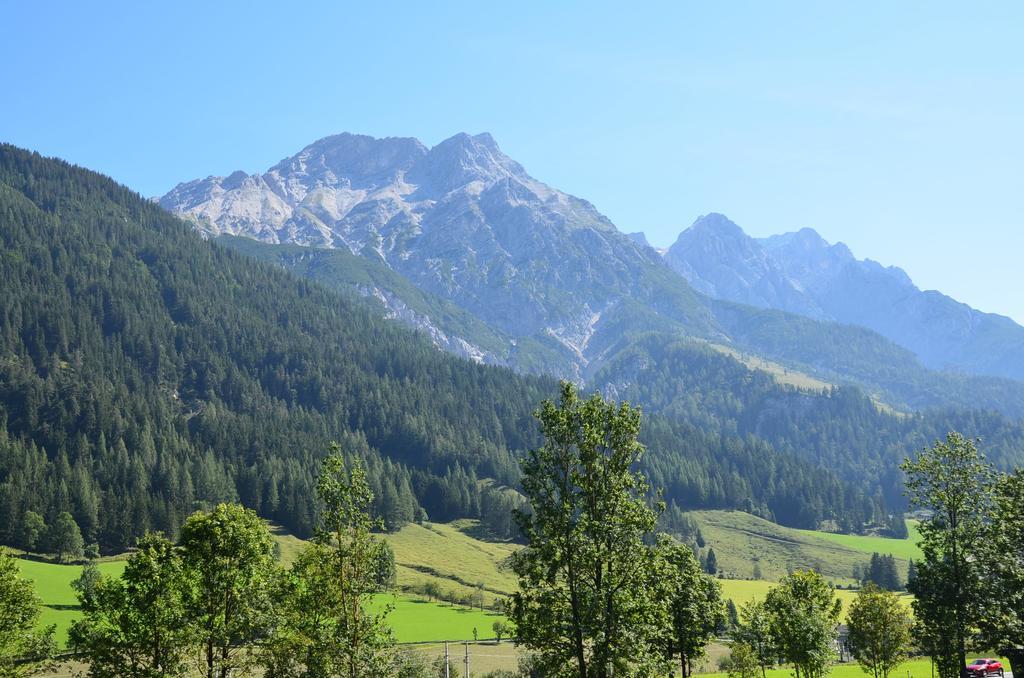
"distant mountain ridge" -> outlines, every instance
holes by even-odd
[[[210,237],[227,238],[225,244],[340,289],[352,290],[383,305],[386,314],[424,332],[439,347],[482,362],[504,365],[523,371],[588,381],[641,334],[656,333],[668,341],[685,335],[757,354],[835,383],[852,383],[891,405],[912,409],[952,405],[991,408],[1016,416],[1024,413],[1024,383],[925,370],[911,352],[875,332],[834,322],[816,299],[808,296],[767,250],[722,216],[706,224],[712,235],[689,260],[651,248],[640,235],[623,233],[590,203],[541,183],[501,150],[489,134],[458,134],[430,148],[414,139],[339,134],[315,142],[261,174],[237,173],[182,183],[159,200],[163,207],[186,217]]]
[[[665,253],[665,261],[696,288],[712,297],[801,314],[813,318],[861,326],[875,331],[913,352],[926,367],[1024,380],[1024,329],[1005,316],[981,312],[936,291],[921,291],[901,268],[884,266],[870,259],[860,260],[842,243],[830,244],[811,228],[761,239],[752,238],[722,214],[700,216]]]

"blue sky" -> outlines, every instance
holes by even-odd
[[[101,170],[146,195],[161,194],[180,181],[240,169],[260,172],[318,137],[344,130],[383,136],[415,136],[431,145],[459,131],[492,133],[503,149],[539,179],[592,201],[624,231],[643,230],[656,245],[666,245],[700,213],[722,211],[755,236],[812,226],[830,240],[844,240],[857,255],[904,267],[921,287],[941,290],[977,307],[1023,320],[1024,156],[1024,6],[1017,3],[668,2],[664,3],[463,3],[327,2],[294,9],[299,3],[107,3],[104,8],[38,1],[0,5],[0,139]]]

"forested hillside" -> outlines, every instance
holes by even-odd
[[[777,451],[788,453],[831,470],[841,478],[876,492],[890,509],[904,509],[903,476],[897,465],[909,454],[920,450],[953,429],[982,438],[991,460],[1005,469],[1024,464],[1024,425],[990,410],[948,409],[899,414],[882,408],[854,386],[833,387],[818,393],[779,384],[768,372],[749,369],[738,361],[698,341],[683,339],[668,341],[658,334],[636,338],[616,354],[595,377],[593,384],[616,398],[642,403],[648,412],[724,435],[764,441]],[[843,530],[857,529],[841,510],[835,513]]]
[[[0,540],[18,544],[21,518],[30,510],[53,522],[63,511],[71,512],[86,537],[109,550],[122,549],[148,528],[175,533],[185,515],[218,500],[237,499],[304,537],[314,524],[312,489],[316,465],[332,439],[367,459],[380,513],[392,528],[425,513],[438,521],[508,510],[506,486],[518,483],[517,453],[537,442],[532,410],[555,391],[555,382],[455,358],[344,297],[201,239],[189,226],[134,193],[97,174],[5,145],[0,148],[0,281],[0,408]],[[679,507],[743,507],[794,525],[811,526],[837,511],[848,512],[854,525],[878,515],[882,506],[825,470],[776,451],[764,442],[701,431],[692,426],[654,417],[646,422],[647,463],[655,485],[665,485],[667,501]]]

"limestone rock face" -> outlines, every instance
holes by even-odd
[[[244,236],[270,243],[287,243],[326,248],[345,248],[356,254],[376,255],[418,287],[452,301],[494,327],[513,336],[543,335],[564,346],[575,356],[584,348],[567,338],[588,336],[594,316],[623,296],[652,294],[652,286],[643,282],[647,271],[665,269],[656,251],[622,233],[589,203],[534,180],[521,165],[504,154],[489,134],[458,134],[430,148],[412,138],[384,138],[342,134],[319,140],[260,175],[235,174],[182,183],[160,199],[161,206],[188,217],[206,234]],[[691,293],[680,280],[682,293]]]

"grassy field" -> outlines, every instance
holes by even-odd
[[[419,588],[428,582],[435,582],[442,591],[450,591],[462,595],[473,595],[479,585],[483,586],[485,600],[488,604],[515,591],[517,586],[515,577],[505,563],[517,547],[511,544],[482,541],[471,536],[477,525],[476,521],[465,520],[448,524],[428,523],[423,525],[409,524],[396,533],[384,536],[394,551],[399,587],[404,589]]]
[[[452,525],[408,526],[399,533],[386,536],[395,551],[399,586],[407,587],[432,580],[438,583],[442,591],[475,592],[477,582],[485,586],[485,604],[490,604],[497,595],[511,592],[515,585],[514,578],[499,565],[513,551],[511,546],[474,540],[464,532],[475,528],[474,523],[458,523]],[[421,596],[409,592],[396,595],[383,595],[375,597],[374,606],[378,608],[388,603],[395,606],[389,618],[400,643],[453,640],[472,640],[475,627],[481,640],[493,638],[492,624],[503,617],[487,611],[428,601]],[[81,565],[66,565],[19,558],[18,563],[23,575],[32,580],[43,603],[42,623],[57,625],[59,644],[65,645],[70,623],[81,614],[71,582],[81,575]],[[273,528],[274,539],[279,544],[282,564],[287,565],[294,561],[304,542],[277,528]],[[101,573],[118,577],[124,569],[125,561],[99,562]]]
[[[845,546],[869,554],[876,552],[884,554],[889,553],[900,559],[910,559],[919,560],[924,556],[917,544],[920,536],[917,530],[916,521],[907,520],[909,538],[901,540],[882,537],[836,534],[804,530],[799,531],[804,534],[819,537],[840,545]]]
[[[762,599],[766,596],[768,591],[776,583],[767,581],[735,580],[724,579],[719,581],[722,587],[723,597],[727,599],[732,599],[738,607],[751,600]],[[836,597],[843,603],[844,616],[857,594],[855,590],[835,590]],[[913,597],[908,594],[901,594],[900,599],[905,605],[909,607]]]
[[[787,528],[739,511],[696,511],[689,514],[696,520],[707,543],[714,548],[719,568],[731,577],[751,580],[754,576],[754,562],[758,563],[764,580],[777,580],[792,570],[813,567],[834,583],[845,585],[853,583],[852,575],[854,564],[866,565],[872,552],[893,553],[904,577],[908,566],[907,555],[917,553],[913,540],[899,540],[876,537],[861,537]]]
[[[66,642],[68,626],[80,615],[77,597],[70,583],[80,576],[82,569],[81,565],[64,565],[19,558],[17,561],[22,575],[34,582],[36,591],[43,603],[41,620],[44,625],[57,624],[57,640],[62,647]],[[109,561],[97,564],[100,570],[105,575],[118,576],[123,572],[125,565],[124,561]]]
[[[911,659],[898,667],[890,674],[891,678],[932,678],[931,662],[927,659]],[[845,663],[833,665],[830,677],[835,678],[864,678],[870,674],[865,673],[857,663]],[[793,672],[788,668],[769,669],[766,673],[766,678],[792,678]],[[708,678],[728,678],[726,673],[717,672],[702,674]]]
[[[495,621],[504,620],[503,616],[491,612],[440,603],[428,602],[420,597],[403,594],[384,594],[375,597],[372,608],[379,609],[388,603],[394,606],[389,618],[397,639],[401,643],[417,643],[443,641],[472,641],[474,627],[478,633],[477,639],[488,640],[495,638],[492,627]]]

